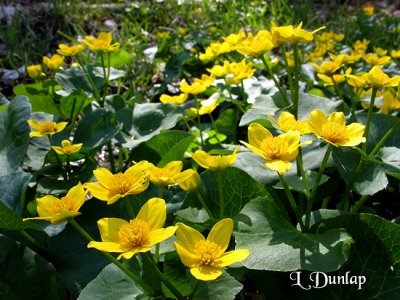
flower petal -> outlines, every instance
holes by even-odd
[[[190,267],[197,265],[198,265],[198,259],[194,253],[181,246],[181,245],[175,242],[173,244],[182,262],[185,266]]]
[[[97,222],[101,237],[102,241],[104,242],[108,242],[119,243],[119,235],[118,235],[120,227],[125,224],[128,224],[128,221],[122,219],[116,218],[103,218],[97,221]]]
[[[105,188],[100,184],[96,182],[89,182],[84,184],[85,188],[87,188],[90,194],[94,197],[100,200],[105,201],[109,201],[109,199],[112,199],[115,195],[112,194],[109,190]],[[121,197],[121,195],[117,195],[120,197]]]
[[[72,211],[73,211],[77,212],[84,203],[86,199],[86,195],[87,193],[84,189],[82,184],[79,181],[78,185],[75,186],[71,188],[68,192],[66,196],[69,197],[74,200],[74,206]]]
[[[250,255],[250,251],[247,249],[238,249],[236,250],[231,251],[224,253],[219,259],[221,268],[235,263],[240,262],[244,260]]]
[[[112,184],[114,181],[114,176],[108,169],[104,168],[99,168],[95,170],[94,169],[93,173],[96,178],[99,182],[100,184],[107,188],[109,188],[110,184]]]
[[[167,207],[164,199],[158,198],[151,198],[142,206],[136,218],[145,221],[149,226],[152,231],[163,227],[166,219],[166,211]]]
[[[261,144],[264,139],[268,137],[272,137],[272,134],[263,126],[257,123],[251,123],[248,129],[248,138],[249,144],[257,148],[260,148]]]
[[[345,117],[343,112],[334,112],[329,115],[328,120],[329,121],[342,125],[343,124],[344,126],[346,122]]]
[[[154,245],[159,243],[173,236],[177,229],[177,226],[170,226],[166,228],[161,228],[150,232],[148,239],[149,239],[149,245]]]
[[[196,242],[205,240],[204,236],[201,233],[194,229],[182,223],[177,223],[178,228],[176,232],[176,235],[178,239],[178,244],[183,247],[188,251],[192,253],[196,252],[194,247],[196,243]]]
[[[81,214],[80,212],[66,211],[62,211],[62,212],[56,215],[51,216],[50,222],[53,224],[58,224],[67,220],[68,219],[75,217]]]
[[[261,157],[265,159],[267,158],[264,152],[258,148],[256,148],[256,147],[249,144],[243,141],[239,141],[244,145],[252,152]]]
[[[135,254],[140,253],[147,252],[151,250],[151,247],[139,247],[125,252],[121,254],[117,257],[118,260],[122,258],[122,257],[126,259],[131,259]]]
[[[124,251],[119,243],[107,242],[102,242],[92,241],[86,246],[89,248],[94,248],[101,251],[108,252],[122,252]]]
[[[196,161],[200,166],[206,169],[208,169],[210,166],[210,155],[204,151],[200,150],[198,150],[193,154],[192,155],[192,159]]]
[[[205,266],[201,265],[202,266],[195,267],[190,269],[191,274],[198,280],[209,281],[217,279],[218,277],[222,275],[222,270],[219,268],[217,268],[209,266]]]
[[[212,228],[208,235],[207,240],[216,243],[221,249],[221,255],[226,250],[229,244],[233,230],[233,220],[229,218],[225,218],[216,223]]]
[[[284,173],[285,173],[290,170],[290,169],[292,165],[291,163],[287,161],[278,160],[275,160],[271,161],[265,161],[264,164],[270,169],[277,172],[282,175]]]
[[[46,196],[36,199],[37,205],[37,211],[39,216],[42,217],[52,216],[54,214],[49,211],[49,210],[54,204],[55,203],[60,201],[59,199],[51,195],[46,195]]]

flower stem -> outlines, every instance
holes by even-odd
[[[197,97],[197,95],[196,94],[194,98],[195,102],[195,106],[197,111],[197,123],[199,130],[200,134],[201,146],[204,147],[203,134],[202,130],[202,126],[200,118],[199,109],[199,103]]]
[[[154,292],[153,292],[151,287],[146,284],[140,277],[133,273],[125,266],[121,263],[113,256],[110,253],[106,252],[100,251],[109,261],[113,263],[122,271],[136,283],[139,284],[148,295],[154,295]],[[69,218],[71,219],[68,219],[68,223],[83,237],[89,242],[94,240],[73,218]]]
[[[224,216],[225,214],[225,204],[223,191],[222,176],[222,172],[223,171],[219,170],[215,173],[217,173],[217,178],[219,195],[220,205],[220,216],[221,220]]]
[[[68,180],[68,176],[63,165],[59,156],[56,151],[52,148],[51,148],[53,151],[55,155],[57,162],[59,165],[62,171],[62,173],[64,180]],[[49,139],[50,146],[54,146],[54,144],[50,135],[46,135],[48,136],[48,141]]]
[[[130,201],[130,196],[126,196],[123,201],[124,203],[124,205],[130,219],[134,219],[135,218],[135,214],[131,204]]]
[[[396,127],[400,125],[400,118],[385,134],[368,155],[369,156],[371,157],[372,156],[381,148],[384,143],[394,131],[396,128]]]
[[[373,87],[372,91],[371,98],[368,111],[366,124],[365,127],[364,135],[366,139],[366,142],[363,144],[362,149],[366,154],[369,136],[369,132],[372,115],[373,110],[374,108],[374,104],[376,96],[378,89],[375,87]]]
[[[308,200],[306,212],[305,225],[306,228],[309,229],[311,214],[312,207],[321,179],[326,166],[329,158],[332,151],[332,147],[329,143],[327,147],[327,148],[320,167],[313,187],[311,193],[310,197]]]
[[[149,264],[153,270],[157,275],[161,281],[170,291],[177,299],[181,300],[185,299],[183,295],[179,292],[169,280],[160,270],[154,261],[150,253],[148,252],[144,252],[146,253],[141,253],[141,255]]]
[[[44,247],[39,243],[27,232],[23,229],[18,231],[20,232],[20,234],[27,240],[36,248],[39,250],[44,251],[46,251],[45,247]]]
[[[294,55],[294,64],[295,62],[294,70],[294,74],[293,93],[292,98],[294,109],[293,107],[295,117],[297,120],[298,108],[299,88],[299,82],[300,64],[299,51],[296,43],[293,45]]]
[[[278,173],[280,180],[284,188],[286,194],[294,212],[296,216],[298,222],[303,233],[305,230],[305,228],[302,219],[302,217],[291,192],[289,187],[283,175],[279,173]]]
[[[296,158],[298,169],[302,178],[305,192],[306,198],[309,199],[310,197],[310,190],[305,172],[304,170],[302,158],[301,148],[299,146],[299,152]]]
[[[196,195],[199,201],[202,206],[206,211],[209,217],[209,218],[213,219],[213,216],[211,211],[208,207],[206,203],[201,195],[199,191],[196,191]]]
[[[115,162],[113,150],[112,146],[112,142],[110,140],[107,144],[107,148],[110,164],[111,172],[114,173],[116,172]]]

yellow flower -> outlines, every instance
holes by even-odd
[[[365,54],[368,47],[368,45],[370,42],[369,40],[365,39],[361,40],[357,40],[353,45],[353,50],[354,48],[352,55],[363,55]]]
[[[40,78],[41,77],[46,75],[43,73],[42,66],[39,64],[35,64],[37,65],[31,65],[27,67],[27,71],[30,77],[34,79]]]
[[[209,67],[207,70],[208,72],[216,77],[224,77],[230,73],[230,67],[231,63],[229,61],[225,61],[223,65],[215,65],[210,69]]]
[[[187,34],[188,30],[188,29],[183,27],[179,27],[177,31],[178,31],[179,35],[183,36]]]
[[[380,57],[377,55],[373,53],[369,53],[365,55],[364,54],[363,58],[368,64],[373,65],[385,65],[391,62],[391,57],[389,56],[384,56]]]
[[[107,204],[113,204],[122,197],[129,195],[139,194],[148,188],[150,173],[148,168],[150,164],[146,161],[142,161],[129,168],[123,173],[112,174],[107,168],[99,168],[93,171],[94,175],[99,182],[89,182],[84,185],[94,197],[103,201],[107,201]]]
[[[187,99],[189,94],[183,93],[182,94],[174,96],[171,96],[166,94],[162,94],[160,97],[160,102],[165,103],[176,104],[180,104],[184,103]]]
[[[271,50],[274,46],[271,33],[267,30],[261,30],[254,36],[249,32],[248,37],[235,46],[236,50],[243,55],[245,55],[257,57],[263,55],[267,52]]]
[[[129,259],[136,254],[150,251],[153,246],[169,238],[175,233],[177,226],[171,226],[163,228],[166,218],[166,204],[164,200],[160,198],[152,198],[145,203],[140,210],[135,219],[128,221],[117,218],[102,218],[97,222],[101,237],[102,242],[92,241],[88,244],[87,248],[94,248],[101,251],[110,252],[121,253],[116,259],[124,258]]]
[[[289,130],[298,131],[301,135],[308,134],[311,132],[308,125],[307,120],[296,120],[294,115],[288,112],[283,111],[280,115],[277,122],[271,115],[267,115],[272,122],[283,132],[288,132]]]
[[[365,137],[363,137],[365,126],[360,123],[351,123],[350,125],[346,125],[345,117],[343,112],[333,112],[327,117],[323,111],[316,109],[311,112],[310,115],[309,125],[312,132],[318,137],[335,146],[356,146],[366,141]]]
[[[392,87],[397,86],[400,81],[400,76],[396,76],[391,78],[386,74],[383,72],[379,66],[375,65],[369,72],[364,74],[360,76],[352,75],[347,75],[348,78],[351,78],[363,83],[372,87],[379,88]]]
[[[175,184],[175,176],[179,174],[180,173],[183,166],[183,163],[180,161],[171,161],[163,167],[159,168],[155,166],[151,163],[149,163],[149,167],[150,176],[149,180],[153,183],[159,185],[168,185]]]
[[[34,130],[30,132],[29,137],[42,137],[46,135],[52,135],[56,133],[60,132],[67,126],[68,122],[60,122],[58,123],[50,121],[45,121],[41,123],[35,120],[30,119],[29,121],[28,119],[28,123],[33,130],[34,128]]]
[[[249,150],[261,157],[264,158],[264,164],[270,169],[277,172],[282,175],[284,173],[290,170],[292,165],[290,161],[295,159],[298,154],[298,148],[304,144],[300,144],[300,132],[298,131],[291,130],[276,137],[273,137],[269,130],[257,123],[251,123],[248,129],[248,143],[241,141]]]
[[[92,51],[101,51],[112,52],[118,49],[120,45],[118,42],[113,44],[111,44],[112,40],[112,33],[110,32],[100,32],[97,39],[91,36],[86,36],[83,41],[83,43],[89,47]]]
[[[320,64],[322,65],[314,64],[316,63],[311,63],[311,64],[318,73],[327,74],[329,74],[333,73],[337,70],[343,66],[343,65],[340,59],[336,59],[338,60],[330,61],[325,61]]]
[[[83,49],[83,45],[75,45],[69,46],[64,44],[60,44],[59,47],[59,49],[57,51],[58,53],[64,56],[74,56],[80,53]]]
[[[381,57],[386,55],[388,52],[388,51],[382,48],[378,47],[374,47],[374,51],[377,55]]]
[[[225,61],[223,65],[215,65],[210,69],[206,70],[216,77],[223,77],[227,76],[226,83],[229,84],[238,84],[244,79],[249,78],[254,75],[255,70],[251,63],[246,63],[244,60],[238,63],[236,62],[231,62]]]
[[[190,117],[194,117],[198,115],[203,115],[212,113],[218,105],[218,98],[214,95],[209,98],[210,99],[200,101],[200,106],[197,110],[197,108],[190,108],[186,110],[187,115]]]
[[[362,55],[350,54],[338,54],[340,55],[329,54],[329,55],[332,60],[342,60],[340,61],[344,64],[352,64],[354,63],[362,57]]]
[[[173,244],[183,264],[190,268],[190,272],[196,279],[206,281],[214,280],[222,275],[222,268],[245,260],[250,254],[249,249],[239,249],[226,252],[230,241],[233,230],[233,221],[229,218],[225,218],[215,224],[209,233],[207,239],[198,231],[182,223],[177,223],[178,227],[176,234],[178,241]]]
[[[206,169],[214,170],[215,171],[224,169],[232,165],[236,160],[236,154],[241,146],[237,146],[234,151],[233,154],[229,155],[211,155],[202,150],[197,150],[192,156],[193,160],[194,160],[202,167]]]
[[[79,184],[70,189],[67,194],[59,199],[51,195],[47,195],[43,197],[36,199],[37,206],[37,210],[39,217],[29,218],[22,219],[25,221],[28,220],[45,220],[50,222],[53,224],[57,224],[67,220],[67,219],[72,218],[81,214],[79,210],[85,201],[87,192],[84,190],[83,186],[80,182]]]
[[[272,38],[272,43],[276,46],[287,43],[292,44],[305,43],[312,42],[314,34],[319,31],[325,28],[325,26],[319,28],[311,32],[302,29],[302,21],[296,28],[292,25],[286,26],[277,26],[273,23],[271,28]]]
[[[375,11],[374,6],[370,5],[366,5],[364,6],[363,6],[362,10],[365,15],[370,16],[374,15]]]
[[[201,78],[195,78],[192,84],[190,85],[186,82],[182,81],[181,83],[180,81],[180,89],[183,93],[196,95],[201,93],[205,91],[213,82],[215,79],[215,77],[211,75],[212,76],[209,76],[205,74],[203,74]]]
[[[400,50],[392,50],[391,53],[391,57],[394,58],[400,58]]]
[[[157,32],[157,39],[160,40],[168,39],[170,36],[170,32],[166,31],[160,31],[162,32]]]
[[[179,186],[183,190],[188,192],[192,192],[196,191],[199,187],[201,183],[201,179],[197,171],[193,169],[188,169],[184,171],[175,176],[174,180]]]
[[[392,92],[388,91],[385,91],[383,95],[383,105],[377,107],[381,109],[383,114],[387,114],[392,111],[400,109],[400,102],[398,96],[396,97]]]
[[[67,155],[72,154],[78,152],[81,148],[83,144],[82,143],[76,144],[70,144],[72,143],[68,140],[63,140],[61,143],[61,147],[57,146],[52,146],[51,148],[58,154],[63,155],[63,154]]]
[[[202,61],[208,61],[213,60],[219,56],[220,54],[220,49],[222,44],[219,42],[213,42],[215,43],[211,43],[209,47],[207,47],[205,53],[201,53],[198,58]]]
[[[50,58],[46,56],[43,57],[43,62],[47,67],[49,69],[53,71],[56,71],[60,69],[64,62],[64,56],[61,56],[57,54],[55,54]]]

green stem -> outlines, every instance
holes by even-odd
[[[302,155],[301,148],[299,148],[299,152],[296,158],[298,169],[302,178],[303,183],[305,191],[306,198],[309,199],[310,197],[310,190],[304,168],[302,160]]]
[[[27,232],[23,229],[18,231],[21,233],[20,234],[36,248],[39,250],[44,251],[46,251],[45,247],[44,247],[40,244]]]
[[[369,132],[372,115],[372,114],[374,107],[374,103],[378,89],[375,87],[373,87],[372,91],[371,98],[368,111],[366,124],[364,134],[366,141],[363,145],[362,148],[362,150],[366,153],[368,142],[369,136]]]
[[[294,95],[293,93],[292,98],[294,109],[293,107],[295,118],[297,119],[298,108],[299,88],[299,80],[300,66],[299,51],[296,43],[293,45],[294,55],[294,59],[295,63],[294,70],[294,85],[293,83]]]
[[[211,113],[208,114],[211,120],[212,126],[214,128],[215,132],[216,132],[215,137],[217,140],[220,145],[221,143],[221,142],[218,137],[218,130],[216,125],[215,122],[214,118],[213,118]]]
[[[195,284],[191,290],[191,291],[190,295],[188,299],[192,299],[194,297],[197,290],[199,286],[200,280],[197,280],[197,278]]]
[[[225,213],[225,204],[223,191],[222,176],[222,171],[220,170],[219,170],[215,172],[217,172],[218,189],[219,193],[220,207],[220,217],[221,219],[224,217]]]
[[[93,91],[95,97],[98,102],[100,103],[100,95],[96,86],[93,80],[84,64],[83,64],[81,60],[77,57],[78,62],[85,74],[88,79],[90,84],[91,84]]]
[[[225,84],[227,88],[228,94],[231,102],[236,105],[237,108],[243,113],[247,112],[246,111],[242,106],[242,103],[241,102],[234,99],[233,98],[230,87],[229,83],[228,85],[226,80],[225,78]]]
[[[371,157],[372,156],[381,148],[384,143],[390,136],[394,131],[396,128],[396,127],[400,125],[400,118],[385,134],[368,155]]]
[[[62,174],[64,178],[64,180],[68,180],[68,176],[63,165],[59,156],[56,151],[52,148],[51,148],[55,155],[57,162],[60,167],[61,171],[62,169]],[[47,134],[50,145],[50,146],[54,146],[54,144],[50,135],[48,135]]]
[[[309,228],[312,207],[321,179],[326,166],[329,158],[332,151],[332,145],[328,144],[327,148],[320,167],[313,187],[311,193],[309,200],[308,200],[306,213],[305,226],[308,230]]]
[[[174,286],[164,274],[163,274],[155,263],[151,255],[151,253],[147,252],[143,253],[141,253],[141,255],[149,264],[153,270],[157,275],[161,281],[170,291],[177,299],[182,300],[186,298],[174,287]]]
[[[135,214],[131,204],[130,201],[130,196],[125,196],[123,200],[125,208],[127,212],[130,219],[134,219],[135,218]]]
[[[286,92],[279,83],[272,72],[271,68],[270,67],[264,57],[265,56],[262,56],[260,57],[270,77],[271,77],[275,84],[282,96],[285,102],[287,107],[288,107],[291,105],[288,99],[287,93]]]
[[[103,72],[103,74],[105,82],[103,97],[103,102],[105,102],[105,98],[107,93],[108,83],[108,78],[105,64],[104,59],[104,53],[100,53],[101,60]]]
[[[115,161],[113,152],[112,143],[110,140],[107,144],[107,148],[110,164],[111,172],[114,173],[116,172]]]
[[[302,220],[302,217],[291,192],[289,187],[284,177],[284,176],[279,173],[278,173],[280,180],[283,186],[288,199],[293,210],[296,216],[298,222],[300,226],[302,232],[305,232],[305,227]]]
[[[194,98],[195,102],[195,105],[197,113],[197,125],[199,129],[200,135],[201,145],[203,149],[204,146],[203,135],[202,126],[200,118],[199,109],[199,103],[197,97],[197,95],[196,94]]]
[[[206,203],[201,195],[199,191],[196,191],[196,195],[199,201],[202,206],[206,211],[210,219],[213,219],[213,216],[211,211],[208,207]]]
[[[148,295],[154,295],[154,292],[153,292],[151,287],[146,284],[140,277],[133,273],[125,266],[121,263],[113,256],[110,253],[106,252],[100,251],[109,261],[113,263],[136,283],[139,284]],[[81,236],[89,242],[94,241],[94,239],[72,218],[71,217],[68,221],[68,222]]]
[[[368,198],[369,200],[369,197],[364,195],[365,196],[361,196],[361,197],[355,204],[351,209],[350,212],[353,213],[357,213],[359,210],[363,205]]]

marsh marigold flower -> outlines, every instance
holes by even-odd
[[[41,77],[46,75],[43,72],[42,66],[39,64],[35,64],[37,65],[31,65],[27,67],[27,71],[29,76],[34,79],[40,78]]]
[[[307,120],[296,120],[295,116],[293,114],[283,111],[280,115],[277,122],[271,115],[267,115],[272,122],[283,132],[287,132],[290,130],[298,131],[301,135],[307,134],[311,132],[308,125]]]
[[[175,176],[174,181],[178,184],[180,188],[187,192],[192,192],[196,191],[199,187],[201,183],[201,179],[197,171],[193,169],[188,169],[184,171]]]
[[[107,168],[99,168],[93,171],[94,175],[99,182],[91,182],[85,183],[85,186],[94,197],[103,201],[107,201],[107,204],[112,204],[124,196],[138,194],[146,190],[149,184],[149,179],[150,175],[149,168],[149,163],[146,161],[142,161],[129,168],[123,173],[112,174]]]
[[[102,242],[92,241],[88,244],[87,248],[94,248],[101,251],[110,252],[121,253],[116,259],[124,258],[129,259],[136,254],[150,251],[153,246],[167,239],[173,235],[178,227],[172,226],[163,229],[166,218],[166,204],[164,200],[160,198],[152,198],[145,203],[140,210],[135,219],[128,221],[117,218],[105,218],[101,219],[97,222],[101,237]]]
[[[375,65],[369,72],[364,74],[360,76],[352,75],[347,75],[347,77],[351,78],[371,87],[376,88],[394,87],[397,86],[400,81],[400,76],[396,76],[391,78],[385,73],[384,73],[378,65]]]
[[[40,123],[37,121],[31,119],[27,121],[30,126],[30,127],[34,130],[30,132],[29,137],[42,137],[46,135],[52,135],[56,133],[60,132],[67,126],[68,122],[61,122],[57,123],[52,121],[45,121]]]
[[[67,219],[72,218],[81,214],[79,210],[85,201],[87,192],[84,190],[83,185],[79,183],[79,184],[70,189],[67,194],[59,199],[51,195],[47,195],[43,197],[36,199],[37,206],[37,210],[39,217],[29,218],[25,218],[24,221],[29,220],[45,220],[50,222],[53,224],[57,224],[67,220]]]
[[[213,75],[207,76],[209,75],[203,74],[201,78],[195,78],[192,84],[188,84],[188,83],[184,81],[180,82],[180,89],[183,93],[196,95],[201,93],[207,90],[208,87],[214,82],[215,78]]]
[[[194,117],[198,115],[200,115],[211,114],[215,109],[218,105],[218,97],[214,95],[209,98],[210,99],[200,101],[200,105],[198,109],[196,108],[190,108],[186,110],[187,115],[190,117]]]
[[[375,10],[374,6],[370,5],[367,5],[363,6],[362,10],[365,15],[369,16],[373,16],[375,12]]]
[[[46,56],[43,57],[43,62],[49,70],[56,71],[60,69],[64,62],[64,56],[61,56],[57,54],[55,54],[50,58]]]
[[[81,143],[77,144],[73,144],[68,140],[63,140],[61,143],[61,147],[57,146],[52,146],[51,148],[58,154],[63,155],[67,155],[72,154],[77,152],[81,149],[83,144]]]
[[[224,169],[230,166],[235,162],[237,157],[236,154],[240,147],[238,145],[234,150],[233,154],[229,155],[211,155],[202,150],[197,150],[192,156],[193,160],[194,160],[202,167],[206,169],[214,170],[215,171]]]
[[[80,53],[83,49],[83,45],[75,45],[69,46],[64,44],[60,44],[59,47],[59,49],[57,49],[57,53],[64,56],[74,56]]]
[[[383,104],[381,105],[377,105],[377,107],[381,109],[383,114],[387,114],[394,110],[396,110],[400,109],[400,105],[399,96],[393,95],[394,94],[390,91],[385,91],[383,95]]]
[[[206,239],[200,232],[182,223],[177,223],[178,227],[176,234],[178,241],[173,244],[183,264],[190,268],[190,272],[196,279],[206,281],[214,280],[222,275],[222,268],[235,263],[241,262],[247,258],[250,254],[249,249],[239,249],[226,252],[230,241],[233,230],[233,221],[229,218],[225,218],[218,222],[213,226]]]
[[[315,33],[325,28],[325,26],[319,28],[311,32],[306,30],[302,29],[302,22],[296,27],[292,25],[286,26],[277,26],[273,23],[271,28],[272,38],[272,43],[276,46],[287,43],[291,44],[306,43],[312,42],[314,37]]]
[[[150,176],[149,180],[153,183],[159,185],[168,185],[175,184],[175,176],[179,174],[180,173],[183,166],[183,165],[182,161],[171,161],[163,167],[157,167],[150,163],[149,164],[148,169],[149,167]]]
[[[97,38],[95,38],[91,36],[86,36],[83,41],[84,44],[89,47],[92,51],[96,52],[97,51],[101,51],[112,52],[118,49],[120,45],[118,42],[113,44],[111,44],[112,40],[112,33],[110,32],[100,32]]]
[[[251,123],[248,129],[248,139],[249,143],[242,141],[240,142],[243,144],[251,151],[264,159],[264,164],[270,169],[277,172],[282,175],[284,173],[290,170],[292,165],[290,161],[295,159],[298,154],[298,148],[303,145],[308,143],[308,142],[300,144],[300,132],[298,131],[290,130],[274,138],[268,129],[257,123]]]
[[[174,96],[171,96],[166,94],[162,94],[160,97],[160,102],[165,103],[176,104],[180,104],[184,103],[187,99],[189,94],[183,93],[182,94]]]
[[[391,61],[391,57],[389,56],[381,56],[381,57],[373,53],[369,53],[365,55],[364,54],[363,58],[368,64],[373,65],[385,65],[390,63]]]
[[[260,30],[254,37],[250,32],[247,37],[247,38],[238,43],[235,48],[240,54],[245,55],[257,57],[263,55],[267,52],[271,50],[274,46],[271,33],[267,30]]]
[[[356,146],[366,141],[365,137],[363,137],[364,133],[365,126],[360,123],[351,123],[350,125],[346,125],[345,117],[343,112],[333,112],[327,117],[323,111],[316,109],[311,112],[310,115],[309,125],[312,132],[318,137],[335,146]]]

